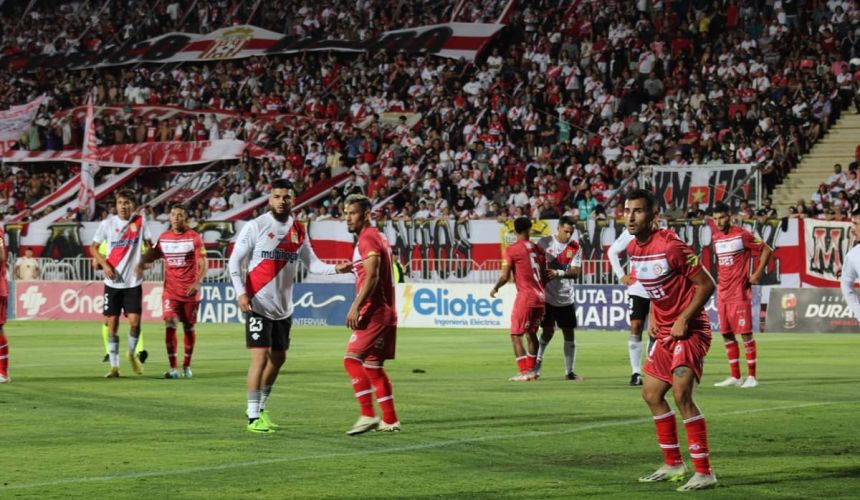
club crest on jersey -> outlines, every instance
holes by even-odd
[[[661,265],[660,264],[656,264],[653,266],[653,270],[654,274],[660,276],[658,275],[662,274],[663,269]]]
[[[298,235],[294,232],[292,233],[291,234],[291,242],[295,244],[298,244]]]
[[[683,349],[682,345],[679,344],[675,346],[674,350],[674,354],[680,354],[683,350]]]
[[[273,232],[269,232],[267,235],[269,239],[273,239],[275,238],[275,234]]]
[[[566,252],[566,255],[567,257],[572,259],[573,257],[573,251],[570,249],[569,248]]]
[[[132,232],[136,232],[138,228],[136,224],[137,223],[133,223],[129,224],[129,230]]]

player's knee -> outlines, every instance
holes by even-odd
[[[658,405],[662,403],[664,399],[664,394],[659,390],[649,387],[643,387],[642,392],[642,397],[645,402],[650,406],[654,406]]]
[[[194,333],[194,324],[190,323],[182,323],[183,328],[183,332],[187,335]]]
[[[576,332],[572,329],[563,329],[562,332],[565,340],[568,341],[574,341],[575,333]]]
[[[724,343],[728,344],[732,342],[736,342],[736,338],[734,334],[732,333],[728,333],[722,335],[724,342]]]
[[[631,335],[638,337],[640,340],[643,332],[643,326],[644,324],[642,320],[631,320],[630,329]]]
[[[170,328],[175,329],[177,326],[175,319],[171,318],[167,319],[165,319],[164,324],[165,324],[165,328]]]

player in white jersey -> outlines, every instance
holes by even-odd
[[[229,261],[229,270],[240,310],[246,314],[246,346],[251,350],[251,361],[247,377],[247,400],[248,432],[272,433],[277,427],[264,409],[281,367],[285,361],[290,342],[291,318],[293,311],[292,289],[298,270],[298,259],[302,260],[312,273],[327,274],[351,272],[351,264],[331,265],[325,264],[316,257],[304,227],[291,216],[293,193],[289,180],[279,179],[273,182],[269,198],[269,211],[245,224],[239,234]],[[243,273],[242,267],[248,260],[247,273]]]
[[[855,317],[860,321],[860,302],[854,290],[854,284],[860,276],[860,245],[856,245],[846,254],[840,280],[841,290],[846,302],[851,309]],[[856,212],[852,217],[853,227],[855,234],[855,238],[860,239],[860,212]]]
[[[634,238],[626,228],[609,248],[607,252],[614,273],[622,284],[627,285],[628,305],[630,316],[630,336],[628,340],[628,352],[632,375],[629,382],[631,386],[643,385],[643,379],[641,373],[642,345],[642,335],[645,319],[649,315],[650,300],[644,286],[633,276],[627,274],[621,264],[619,255],[626,251],[627,246]]]
[[[583,380],[574,371],[576,350],[575,339],[575,329],[577,325],[573,284],[573,279],[580,275],[582,264],[582,248],[572,236],[575,229],[575,222],[571,217],[560,217],[555,235],[543,237],[536,243],[545,251],[547,263],[545,292],[546,302],[545,314],[542,323],[542,329],[534,372],[539,375],[546,349],[553,336],[556,324],[561,329],[564,337],[563,353],[565,366],[565,380]]]
[[[143,215],[135,212],[134,192],[130,190],[121,190],[116,196],[116,215],[112,215],[101,221],[93,238],[91,253],[104,272],[104,315],[106,319],[109,333],[109,359],[111,368],[106,377],[111,378],[119,377],[119,342],[118,337],[119,315],[124,311],[129,323],[129,339],[127,356],[137,374],[143,374],[143,365],[135,353],[140,334],[140,320],[142,309],[142,278],[136,275],[136,268],[140,261],[143,248],[147,249],[152,246],[152,238]],[[103,242],[107,242],[106,256],[102,256],[98,249]]]

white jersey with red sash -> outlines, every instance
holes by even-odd
[[[251,308],[255,313],[271,320],[284,320],[293,314],[292,290],[298,270],[299,258],[314,274],[335,274],[335,266],[326,264],[320,261],[312,250],[305,228],[291,217],[285,222],[279,222],[268,212],[244,224],[239,234],[229,260],[229,269],[233,285],[237,295],[247,294],[251,299]],[[247,275],[243,280],[242,265],[249,258]]]
[[[93,238],[93,242],[99,245],[103,242],[107,242],[106,259],[117,272],[113,280],[105,277],[104,284],[112,288],[128,289],[141,285],[142,279],[135,276],[135,269],[141,259],[143,240],[152,242],[152,236],[146,225],[144,217],[139,214],[135,214],[128,220],[123,220],[117,215],[111,215],[100,223]]]

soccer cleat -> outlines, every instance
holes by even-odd
[[[164,377],[166,379],[176,379],[180,378],[180,375],[177,369],[171,369],[167,372],[165,372]]]
[[[110,371],[105,375],[105,378],[119,378],[120,376],[119,368],[117,367],[111,367]]]
[[[678,482],[684,479],[687,471],[686,467],[683,463],[678,465],[672,465],[664,464],[654,472],[647,476],[641,477],[637,480],[640,482],[656,482],[663,481]]]
[[[127,357],[128,361],[130,362],[135,373],[139,375],[143,375],[143,366],[137,356],[128,352]]]
[[[638,373],[634,373],[631,377],[629,384],[629,385],[634,386],[642,386],[643,384],[643,377]]]
[[[750,376],[749,375],[741,386],[741,388],[753,388],[758,386],[757,378]]]
[[[582,377],[578,375],[573,372],[570,372],[565,375],[564,379],[567,380],[578,381],[582,381],[583,379]]]
[[[274,433],[275,430],[269,427],[262,419],[258,418],[247,424],[247,429],[249,432],[260,433]]]
[[[677,489],[677,491],[691,491],[711,488],[715,487],[717,483],[717,479],[713,473],[709,474],[697,473],[696,473],[691,477],[687,483]]]
[[[11,378],[7,375],[9,374],[0,374],[0,384],[10,383],[11,382]]]
[[[716,387],[720,387],[741,386],[742,384],[741,379],[732,377],[728,377],[728,378],[721,382],[713,384]]]
[[[269,413],[264,409],[260,409],[260,415],[259,419],[263,421],[270,429],[276,430],[280,428],[281,426],[273,422]]]
[[[521,373],[511,377],[508,380],[512,382],[524,382],[533,381],[537,379],[536,375],[532,372],[528,372],[524,373]]]
[[[182,376],[185,378],[192,378],[193,375],[191,370],[190,367],[184,367],[183,369]]]
[[[390,424],[383,421],[380,422],[375,430],[377,432],[401,432],[401,425],[399,421]]]
[[[102,360],[103,363],[105,363],[109,362],[109,354],[105,354]]]
[[[148,351],[144,350],[139,351],[138,355],[140,362],[145,364],[145,363],[148,358]]]
[[[351,429],[346,432],[346,434],[352,436],[361,434],[375,429],[379,426],[380,418],[361,415]]]

